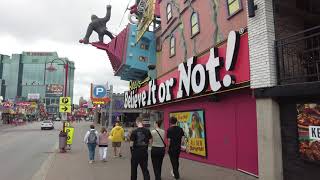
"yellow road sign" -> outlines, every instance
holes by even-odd
[[[65,131],[67,134],[67,144],[70,145],[73,143],[74,131],[74,127],[67,127],[66,126]]]
[[[71,105],[71,98],[69,97],[60,97],[60,104],[59,102],[60,106],[63,105]]]
[[[71,113],[71,105],[62,105],[60,104],[59,108],[59,112],[65,113],[66,112]]]

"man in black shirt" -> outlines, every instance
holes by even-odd
[[[137,180],[137,168],[139,164],[144,177],[144,180],[150,180],[150,175],[148,169],[148,144],[149,144],[152,137],[152,136],[149,130],[143,127],[143,120],[140,116],[136,119],[136,123],[138,127],[138,128],[134,130],[133,131],[130,137],[130,140],[133,141],[133,145],[131,161],[131,180]]]
[[[168,152],[170,159],[172,165],[173,171],[171,172],[175,179],[179,179],[180,178],[179,169],[179,158],[181,150],[181,141],[183,140],[184,134],[183,130],[181,127],[177,126],[177,119],[174,117],[170,117],[170,122],[171,126],[167,131],[167,136],[169,144],[169,148]]]

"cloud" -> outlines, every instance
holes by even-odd
[[[106,5],[111,1],[112,3],[112,10],[111,19],[107,24],[108,29],[114,33],[120,32],[128,22],[126,15],[121,26],[119,26],[122,17],[129,0],[110,0],[105,1],[97,0],[38,0],[8,0],[6,1],[0,1],[0,22],[1,26],[0,31],[0,54],[10,55],[16,53],[22,53],[22,51],[54,51],[58,52],[59,57],[66,57],[75,62],[74,102],[78,104],[78,100],[81,96],[89,98],[90,94],[90,83],[101,84],[108,82],[114,85],[114,92],[122,92],[128,89],[128,82],[119,80],[121,78],[113,76],[113,71],[106,52],[97,49],[89,45],[85,45],[78,43],[79,39],[83,38],[90,20],[91,14],[95,14],[100,17],[105,16],[106,10]],[[91,41],[98,40],[94,32]]]
[[[88,1],[68,0],[12,0],[8,1],[0,1],[0,11],[1,23],[0,34],[12,35],[23,41],[32,42],[39,39],[47,39],[61,42],[76,43],[84,36],[92,14],[95,14],[102,18],[106,13],[106,6],[109,1],[93,0]],[[110,20],[106,26],[116,34],[127,22],[127,18],[124,18],[125,21],[120,28],[119,26],[122,16],[129,1],[123,1],[125,0],[117,1],[113,0],[112,7],[112,15]],[[24,9],[28,7],[28,11]]]

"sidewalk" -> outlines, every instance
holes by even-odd
[[[130,155],[128,143],[124,143],[122,150],[123,158],[113,158],[111,147],[108,150],[108,162],[103,162],[97,161],[93,164],[88,164],[88,154],[86,145],[82,143],[84,134],[88,129],[90,123],[86,122],[81,123],[74,123],[75,129],[75,135],[72,150],[64,154],[56,153],[53,159],[50,163],[49,169],[46,175],[46,180],[107,180],[130,180]],[[241,173],[223,168],[203,164],[188,160],[181,159],[180,164],[180,168],[181,180],[252,180],[257,179],[250,176],[246,176]],[[174,179],[170,176],[171,165],[167,154],[163,162],[162,178],[164,180],[170,180]],[[154,179],[154,175],[150,158],[149,159],[149,170],[151,179]],[[138,180],[143,180],[140,168],[138,170]],[[96,150],[96,158],[98,154]]]

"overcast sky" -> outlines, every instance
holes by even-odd
[[[22,51],[57,51],[60,57],[66,57],[75,62],[76,69],[75,74],[74,99],[74,103],[78,103],[78,99],[82,96],[86,98],[90,97],[90,83],[101,84],[108,82],[114,85],[114,91],[118,92],[122,92],[128,89],[128,82],[119,80],[121,78],[113,76],[113,71],[107,55],[105,51],[99,50],[92,46],[80,44],[78,41],[84,37],[91,15],[95,14],[99,17],[105,16],[106,12],[106,5],[111,2],[112,8],[111,18],[107,25],[108,29],[115,34],[119,32],[124,28],[128,21],[126,14],[120,28],[119,25],[124,12],[130,0],[0,0],[0,54],[11,55],[15,53],[22,53]],[[97,41],[97,37],[94,32],[89,41]],[[109,42],[109,38],[105,36],[105,43]]]

